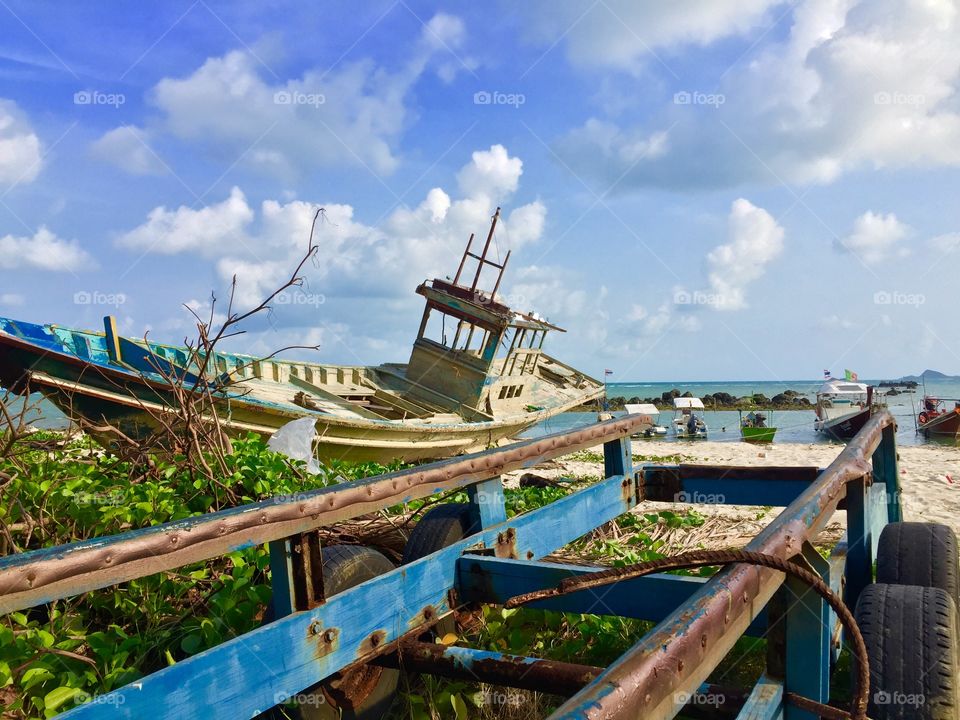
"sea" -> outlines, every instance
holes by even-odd
[[[676,389],[682,394],[688,391],[697,398],[723,391],[737,397],[760,393],[770,398],[791,389],[813,401],[823,380],[800,380],[795,381],[742,381],[612,382],[607,384],[607,397],[644,398],[660,398],[663,393]],[[958,445],[958,440],[925,437],[916,432],[915,418],[924,393],[943,398],[960,398],[960,380],[952,379],[928,380],[914,391],[886,397],[888,408],[898,421],[897,442],[902,445],[937,444]],[[814,431],[814,414],[812,410],[786,410],[782,411],[764,411],[768,417],[767,424],[778,428],[775,440],[779,442],[808,443],[829,443],[833,442]],[[530,438],[580,427],[597,422],[596,412],[568,412],[554,417],[525,431],[521,437]],[[740,442],[738,411],[706,411],[703,418],[709,427],[709,440]],[[46,400],[35,399],[30,402],[37,407],[29,419],[34,426],[46,429],[63,429],[69,424],[67,418]],[[673,415],[672,410],[664,410],[660,416],[660,423],[667,426]],[[664,441],[685,443],[698,441],[678,439],[669,434],[657,439]],[[868,384],[879,385],[878,380],[860,380]],[[624,415],[622,411],[614,411],[615,416]]]
[[[675,389],[699,397],[724,391],[737,398],[759,393],[771,398],[790,389],[814,402],[817,389],[822,385],[823,380],[797,380],[793,381],[736,381],[612,382],[607,384],[607,397],[641,398],[659,398],[664,393]],[[885,398],[888,408],[898,421],[897,443],[901,445],[937,444],[954,446],[960,444],[955,439],[927,438],[916,432],[915,419],[924,393],[943,398],[960,398],[960,379],[932,379],[920,384],[913,393],[906,392]],[[812,410],[764,411],[768,418],[767,425],[777,427],[776,442],[840,444],[815,432],[814,427],[815,414]],[[554,417],[527,430],[522,436],[530,438],[573,429],[597,422],[596,412],[568,412]],[[738,411],[706,411],[702,414],[709,429],[708,440],[740,442]],[[688,443],[698,440],[678,439],[669,434],[661,437],[657,441]],[[673,410],[664,410],[660,416],[660,424],[668,426],[673,414]],[[859,379],[866,384],[879,385],[879,380]],[[613,411],[614,416],[623,416],[623,411]]]

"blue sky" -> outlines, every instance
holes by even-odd
[[[321,344],[317,359],[353,364],[405,360],[419,321],[418,281],[452,273],[469,232],[483,233],[497,203],[505,210],[495,252],[513,251],[502,294],[570,330],[547,341],[550,352],[596,375],[612,368],[615,380],[816,378],[824,368],[881,378],[933,368],[960,374],[960,340],[955,284],[960,264],[960,204],[956,203],[960,144],[958,2],[887,0],[592,2],[433,5],[425,2],[286,3],[47,4],[3,1],[0,11],[0,314],[35,321],[94,328],[109,311],[127,334],[178,342],[192,330],[183,302],[202,309],[238,275],[239,303],[250,303],[295,266],[314,207],[327,208],[319,233],[320,255],[303,292],[252,324],[233,347],[263,353],[288,344]]]

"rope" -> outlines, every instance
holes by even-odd
[[[782,572],[806,583],[826,601],[836,613],[853,645],[854,654],[857,660],[857,670],[851,711],[845,711],[790,693],[786,694],[787,700],[803,709],[818,713],[823,717],[840,720],[868,720],[866,715],[869,693],[869,661],[865,644],[854,617],[843,602],[818,575],[796,564],[768,554],[741,550],[702,550],[684,553],[673,557],[661,558],[628,566],[608,569],[562,580],[557,587],[539,590],[512,597],[504,603],[504,608],[515,608],[533,601],[559,596],[582,590],[616,583],[620,581],[668,570],[689,569],[715,565],[742,564],[758,565]]]

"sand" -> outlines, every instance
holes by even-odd
[[[951,526],[960,536],[960,448],[932,445],[900,446],[898,450],[904,520],[942,523]],[[681,443],[643,440],[632,443],[634,456],[682,456],[682,462],[742,465],[775,465],[826,466],[843,450],[841,445],[793,443],[774,443],[767,446],[756,446],[741,442],[694,441]],[[717,538],[726,548],[744,543],[780,512],[780,508],[766,509],[750,506],[692,504],[687,506],[709,517],[716,517],[727,530]],[[584,459],[582,454],[542,465],[529,470],[546,477],[601,477],[602,463]],[[817,544],[839,539],[845,525],[844,512],[837,512]],[[637,511],[644,512],[666,508],[677,509],[673,504],[646,502]],[[506,485],[514,485],[522,473],[512,473],[504,478]],[[602,453],[602,448],[598,447],[591,452]]]

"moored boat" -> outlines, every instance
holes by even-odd
[[[740,412],[740,423],[741,437],[745,442],[758,443],[768,443],[773,441],[778,428],[767,425],[767,418],[765,414],[760,412],[751,411],[744,417],[742,412]]]
[[[849,440],[864,426],[871,416],[873,403],[873,388],[863,383],[830,378],[817,390],[815,429],[822,434],[837,440]]]
[[[319,458],[386,462],[443,458],[490,447],[541,421],[604,395],[603,384],[542,351],[547,334],[564,330],[533,313],[519,312],[505,305],[497,294],[510,253],[499,264],[487,258],[500,210],[496,210],[482,253],[471,252],[472,235],[454,278],[425,281],[415,291],[425,298],[425,307],[408,362],[365,366],[344,366],[217,352],[209,363],[221,380],[212,391],[217,419],[228,432],[241,435],[251,431],[267,436],[294,418],[315,417]],[[40,391],[92,435],[106,423],[131,437],[142,437],[157,429],[157,419],[177,404],[171,378],[182,377],[187,385],[197,380],[189,349],[118,336],[113,319],[107,316],[102,333],[0,318],[0,386],[17,393]],[[481,273],[491,267],[497,270],[492,289],[479,288]]]
[[[923,399],[923,408],[917,418],[918,423],[917,430],[926,436],[960,437],[960,400],[939,398],[926,395]],[[947,403],[955,403],[952,408],[947,407]]]
[[[676,397],[673,401],[675,409],[675,416],[672,423],[674,433],[677,438],[707,438],[708,428],[702,416],[704,406],[701,398],[689,397]],[[697,411],[701,412],[698,416]]]
[[[623,406],[628,414],[648,415],[651,419],[651,425],[631,436],[635,438],[646,438],[661,437],[667,435],[667,428],[660,424],[660,417],[661,411],[654,405],[649,403],[639,404],[634,404],[628,403]]]

